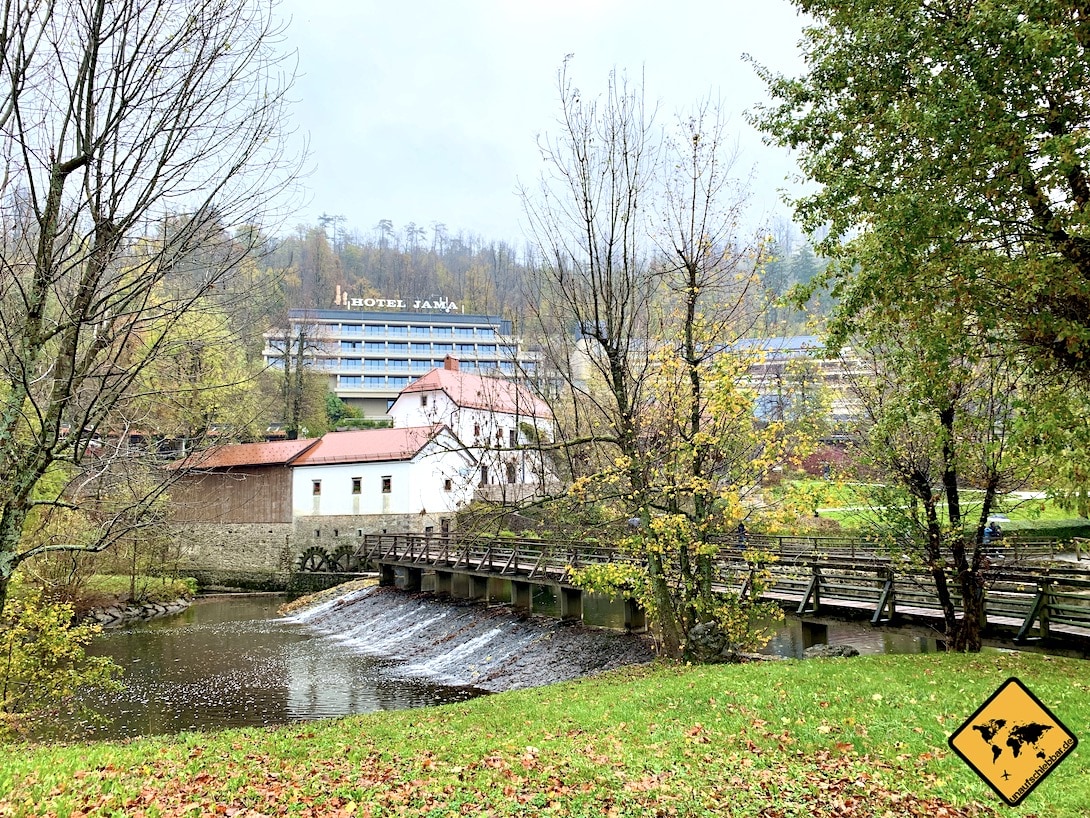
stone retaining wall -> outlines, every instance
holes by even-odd
[[[441,533],[442,519],[453,520],[453,516],[450,512],[441,514],[412,514],[303,516],[295,518],[293,535],[297,554],[312,546],[319,546],[331,552],[341,543],[358,544],[361,537],[366,534],[423,534],[429,526],[435,534]]]
[[[181,545],[181,555],[178,568],[181,574],[194,574],[201,571],[256,572],[264,575],[290,571],[297,551],[293,546],[292,525],[287,523],[246,524],[186,523],[176,525],[175,530]]]

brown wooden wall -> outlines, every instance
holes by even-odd
[[[227,523],[288,523],[292,521],[291,470],[284,466],[249,466],[226,471],[184,475],[170,490],[172,518],[175,522]]]

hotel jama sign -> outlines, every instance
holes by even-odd
[[[341,291],[338,285],[334,304],[349,309],[382,309],[406,311],[436,311],[445,313],[458,312],[459,308],[455,302],[444,297],[439,297],[428,299],[367,298],[357,298],[349,297],[347,293]]]

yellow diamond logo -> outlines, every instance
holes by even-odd
[[[1077,738],[1016,678],[1010,678],[949,738],[949,746],[1010,806],[1017,806],[1077,745]]]

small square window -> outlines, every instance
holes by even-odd
[[[444,491],[452,491],[452,479],[448,478],[444,480]]]
[[[428,395],[420,395],[420,404],[422,408],[427,407],[428,403]]]
[[[352,487],[351,491],[353,495],[360,495],[362,491],[362,478],[358,477],[352,477]]]
[[[315,496],[321,496],[321,480],[316,480],[312,482],[312,494]]]
[[[391,493],[392,487],[392,476],[383,476],[381,479],[382,493]]]

